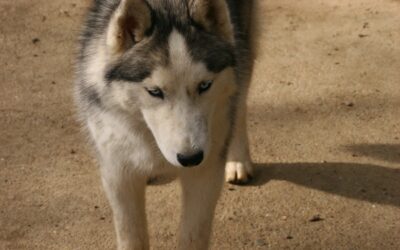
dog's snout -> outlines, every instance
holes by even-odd
[[[179,163],[183,166],[185,167],[189,167],[198,165],[202,162],[204,155],[203,151],[199,151],[193,154],[187,154],[185,155],[181,154],[177,154],[177,158]]]

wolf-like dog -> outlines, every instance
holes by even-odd
[[[253,174],[249,153],[246,126],[246,99],[251,67],[249,47],[249,20],[251,1],[245,0],[95,0],[89,12],[81,35],[76,78],[76,100],[81,120],[97,153],[104,188],[113,212],[118,249],[149,249],[149,244],[145,208],[145,188],[149,177],[172,173],[181,181],[183,205],[178,245],[180,249],[208,249],[213,215],[225,175],[225,181],[238,184],[247,182]]]

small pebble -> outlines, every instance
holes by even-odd
[[[315,215],[308,221],[311,222],[316,222],[321,221],[324,219],[319,216],[321,215]]]
[[[59,11],[67,17],[70,17],[70,13],[66,10],[63,11]]]
[[[353,107],[354,105],[354,103],[349,101],[345,102],[342,103],[342,104],[348,107]]]
[[[266,244],[265,240],[263,239],[257,239],[256,242],[257,245],[260,246],[265,246]]]

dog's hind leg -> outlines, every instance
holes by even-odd
[[[181,176],[181,180],[183,197],[183,207],[180,230],[179,247],[180,250],[203,250],[208,249],[209,240],[212,229],[212,222],[215,208],[223,182],[223,168],[219,167],[223,165],[222,161],[219,166],[201,166],[197,169],[186,170]]]
[[[147,228],[147,224],[145,210],[145,194],[146,178],[138,177],[132,177],[130,173],[126,173],[123,168],[119,169],[114,166],[113,168],[102,168],[102,180],[105,191],[112,208],[117,237],[118,250],[145,249],[149,249],[149,244]]]
[[[228,151],[226,167],[225,168],[225,181],[234,184],[245,184],[252,178],[253,174],[253,170],[249,151],[249,147],[246,123],[246,115],[247,111],[246,102],[246,90],[239,98],[233,133],[233,137]]]

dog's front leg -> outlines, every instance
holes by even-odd
[[[235,120],[235,125],[233,129],[233,137],[229,149],[227,158],[225,178],[226,181],[233,184],[244,184],[248,182],[252,178],[253,174],[253,169],[250,156],[249,150],[246,120],[247,107],[246,106],[246,101],[247,89],[239,98],[238,103],[237,112]]]
[[[149,244],[147,228],[147,224],[145,210],[145,188],[146,180],[142,177],[134,177],[123,168],[119,169],[115,167],[102,170],[102,182],[112,209],[117,237],[118,250],[149,249]]]
[[[181,181],[183,193],[183,208],[181,222],[179,244],[179,249],[184,250],[200,250],[207,249],[212,228],[212,222],[215,208],[223,182],[223,175],[224,173],[223,164],[222,161],[219,165],[209,166],[201,166],[196,168],[185,170],[181,177]]]

